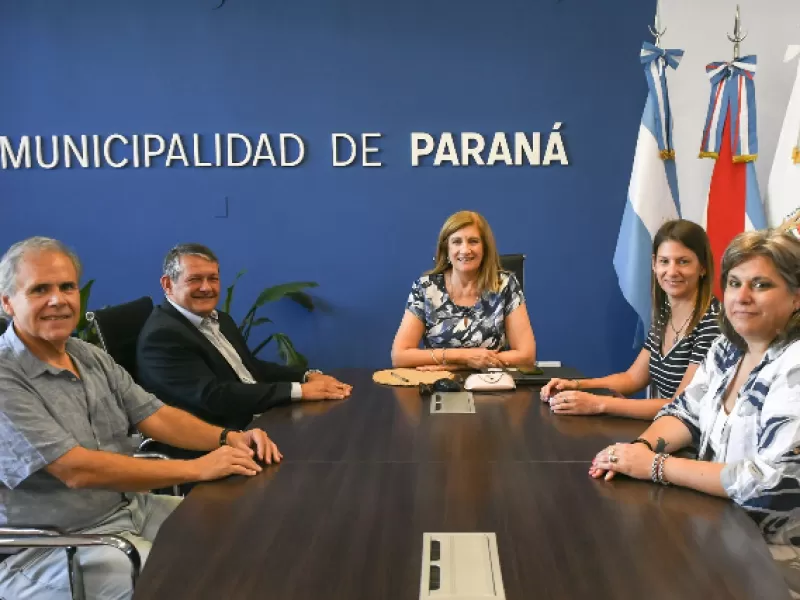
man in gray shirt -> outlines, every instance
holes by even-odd
[[[13,319],[0,342],[0,525],[56,527],[68,532],[121,534],[133,542],[144,561],[159,527],[181,499],[150,494],[145,491],[192,481],[212,480],[234,474],[251,476],[261,471],[255,457],[267,463],[279,462],[282,454],[262,430],[235,432],[212,426],[183,411],[166,405],[136,385],[128,374],[100,349],[70,336],[78,323],[80,306],[79,290],[80,262],[61,242],[46,238],[30,238],[12,246],[0,260],[0,308]],[[70,588],[64,550],[27,549],[7,557],[0,564],[0,598],[70,598]],[[132,595],[129,560],[120,552],[110,547],[80,548],[76,558],[87,598],[128,598]],[[180,448],[214,451],[192,461],[134,459],[128,433],[133,426],[147,436]]]

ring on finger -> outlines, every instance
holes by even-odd
[[[610,454],[609,458],[609,462],[612,463],[617,463],[619,458],[619,457],[614,454]]]

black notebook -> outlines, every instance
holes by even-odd
[[[566,367],[543,367],[538,369],[538,372],[525,373],[519,370],[510,372],[517,386],[522,386],[526,385],[535,386],[542,386],[549,382],[551,378],[576,379],[582,379],[583,375],[576,368]]]

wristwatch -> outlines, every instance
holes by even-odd
[[[320,370],[316,369],[308,369],[304,374],[303,379],[303,383],[307,383],[310,375],[313,374],[322,374],[324,373]]]
[[[228,428],[224,428],[221,433],[219,439],[219,446],[221,447],[227,445],[227,437],[229,433],[234,432],[241,432],[241,430]]]

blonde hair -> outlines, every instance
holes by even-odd
[[[781,230],[761,230],[742,233],[735,237],[728,246],[722,258],[721,275],[721,286],[724,292],[730,270],[752,258],[763,256],[771,261],[791,293],[796,293],[800,286],[800,241],[788,232]],[[786,325],[773,342],[778,344],[789,343],[800,338],[800,310],[795,310]],[[733,344],[743,350],[747,349],[746,341],[736,332],[723,309],[720,315],[720,326],[723,333]]]
[[[438,238],[434,268],[427,272],[426,275],[442,274],[451,268],[448,258],[448,247],[449,237],[456,232],[469,225],[475,225],[480,233],[483,247],[483,257],[478,272],[478,285],[480,290],[485,291],[498,292],[500,288],[500,276],[501,266],[493,233],[486,219],[478,213],[473,211],[461,211],[449,216],[441,228]]]

